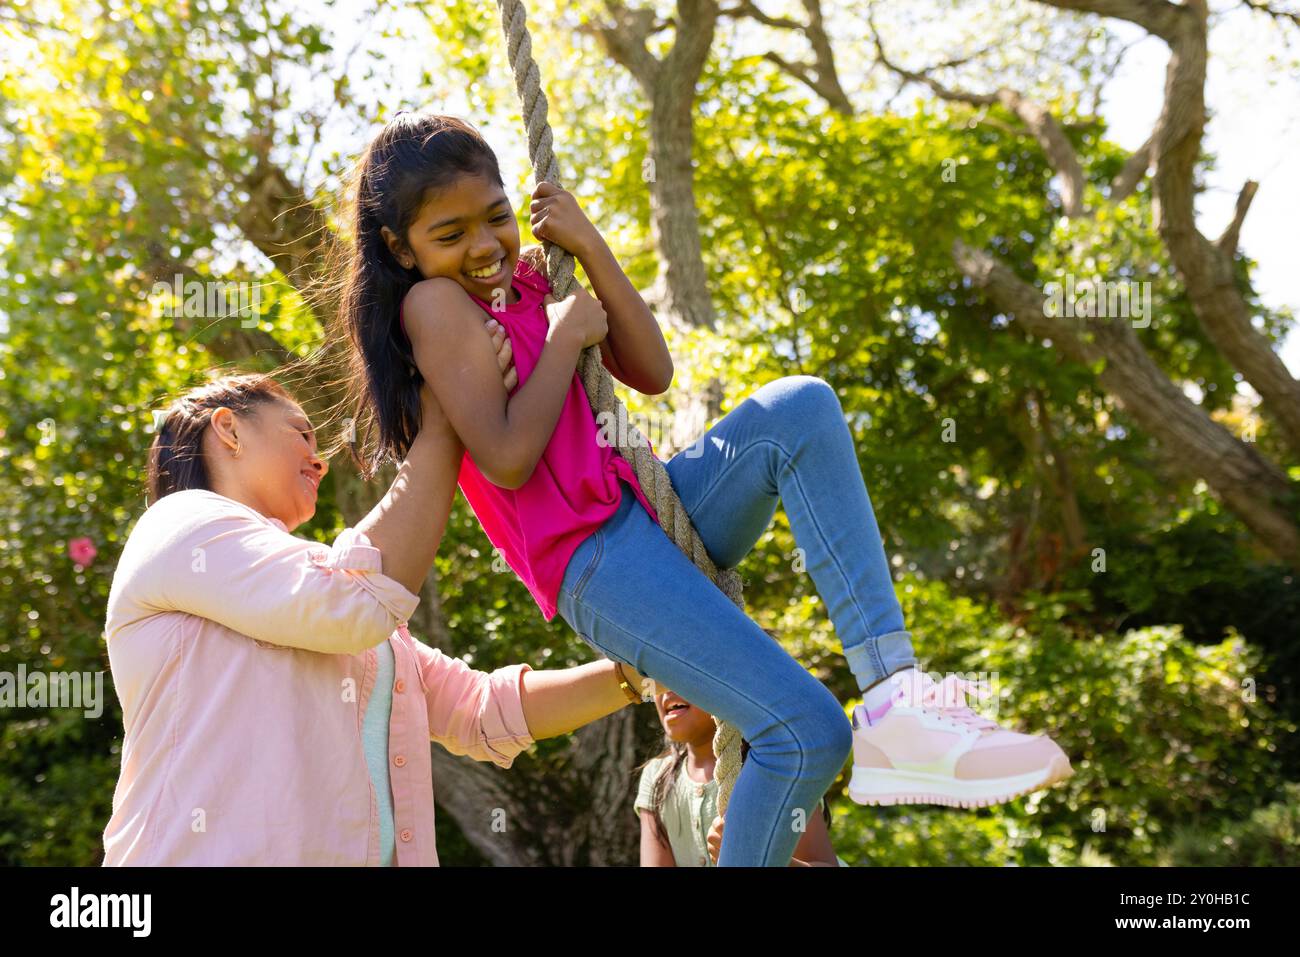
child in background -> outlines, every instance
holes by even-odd
[[[641,821],[640,866],[716,866],[707,842],[709,830],[716,824],[718,784],[714,776],[715,762],[713,739],[716,726],[713,716],[658,685],[655,702],[666,739],[665,751],[643,764],[634,808]],[[824,797],[816,807],[796,848],[790,866],[836,866],[840,864],[829,839],[830,815]],[[748,752],[747,743],[742,746],[742,756]]]

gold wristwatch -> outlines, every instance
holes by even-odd
[[[620,687],[630,702],[637,703],[642,703],[651,700],[649,697],[643,697],[632,685],[627,679],[621,662],[615,661],[615,670],[620,682]]]

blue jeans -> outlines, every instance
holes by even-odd
[[[719,866],[786,866],[815,807],[843,767],[852,749],[852,729],[841,705],[827,689],[718,590],[665,535],[627,487],[617,511],[579,546],[568,564],[558,600],[558,612],[583,640],[605,657],[628,664],[700,708],[737,726],[751,746],[730,798]],[[812,376],[783,377],[757,390],[690,447],[664,464],[714,563],[725,569],[738,565],[769,526],[779,499],[844,651],[860,681],[880,680],[916,661],[893,586],[881,538],[839,402],[829,384]]]

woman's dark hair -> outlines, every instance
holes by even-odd
[[[448,188],[464,175],[479,175],[503,187],[497,156],[474,127],[455,116],[401,111],[375,136],[350,176],[339,238],[333,248],[327,274],[342,277],[324,292],[333,301],[334,327],[330,340],[348,344],[343,376],[344,398],[358,443],[348,449],[363,476],[369,479],[386,460],[401,461],[419,429],[419,388],[423,380],[399,325],[399,307],[408,290],[423,278],[417,268],[402,268],[380,232],[385,225],[405,242],[408,230],[428,198]]]
[[[265,374],[220,372],[206,384],[192,388],[175,399],[162,418],[149,450],[146,479],[147,504],[151,505],[161,498],[174,492],[190,489],[212,490],[202,452],[203,436],[216,409],[226,407],[240,415],[253,415],[261,405],[278,401],[294,402],[293,398],[276,380]]]

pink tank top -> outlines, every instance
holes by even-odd
[[[556,615],[558,596],[568,562],[579,545],[617,510],[622,498],[621,479],[629,484],[649,515],[658,523],[657,513],[646,498],[631,466],[609,446],[598,443],[596,421],[580,379],[575,371],[552,435],[530,478],[518,490],[505,489],[487,481],[466,451],[459,470],[458,484],[487,535],[531,593],[549,623]],[[520,389],[539,361],[549,326],[542,300],[551,290],[549,280],[520,257],[516,262],[512,285],[520,300],[494,311],[489,303],[470,293],[471,299],[504,326],[511,343]],[[399,316],[405,334],[404,316]]]

